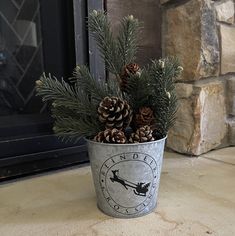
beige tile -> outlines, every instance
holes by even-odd
[[[202,157],[208,158],[214,160],[221,161],[219,162],[224,162],[226,163],[235,165],[235,147],[231,147],[229,148],[221,149],[209,152],[209,153],[202,155]]]

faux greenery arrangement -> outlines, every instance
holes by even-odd
[[[88,26],[99,48],[107,69],[110,74],[115,75],[108,79],[99,81],[91,75],[87,66],[81,64],[75,68],[73,75],[69,82],[60,81],[50,75],[48,77],[44,74],[36,83],[37,95],[42,96],[44,102],[52,101],[52,115],[55,119],[54,130],[56,134],[64,139],[72,139],[77,141],[84,136],[99,142],[124,144],[125,143],[131,143],[146,142],[156,140],[165,137],[169,129],[174,124],[177,107],[177,98],[175,92],[174,80],[180,74],[183,69],[176,58],[170,57],[158,60],[153,60],[150,65],[141,68],[135,63],[137,48],[137,36],[140,30],[140,22],[131,15],[123,18],[120,24],[120,28],[118,36],[115,39],[110,28],[110,24],[104,11],[94,11],[88,16]]]

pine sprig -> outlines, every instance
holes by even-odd
[[[156,123],[162,136],[165,136],[174,123],[178,106],[177,105],[177,98],[175,90],[175,78],[177,78],[181,72],[182,68],[179,63],[178,59],[171,57],[167,58],[158,60],[154,60],[149,68],[149,74],[151,81],[151,86],[152,90],[150,99],[152,103],[152,107],[153,107],[156,119]]]
[[[85,94],[89,94],[90,98],[96,100],[102,100],[104,97],[109,96],[120,96],[121,94],[120,89],[119,91],[118,81],[114,80],[111,80],[111,79],[107,81],[103,80],[97,80],[91,75],[89,70],[87,66],[82,65],[76,67],[73,73],[73,77],[70,80],[75,83],[77,89],[79,90],[83,90]]]
[[[65,141],[72,140],[76,142],[83,136],[87,137],[89,136],[93,136],[102,129],[104,128],[102,124],[98,121],[97,107],[86,98],[80,102],[84,102],[85,106],[83,106],[83,109],[71,109],[65,106],[54,105],[52,109],[52,116],[55,120],[54,129],[55,133]]]
[[[131,15],[126,17],[122,19],[118,37],[117,40],[119,60],[121,61],[122,66],[124,66],[130,63],[135,61],[138,47],[137,45],[138,41],[138,37],[137,36],[139,32],[140,26],[140,22]]]
[[[106,97],[106,92],[105,85],[103,81],[99,81],[94,78],[90,73],[88,68],[86,67],[88,66],[77,66],[74,71],[73,73],[77,88],[82,90],[87,94],[88,94],[93,98],[102,99],[105,95]]]
[[[152,61],[152,64],[143,69],[140,76],[134,75],[130,76],[128,80],[128,85],[127,92],[131,106],[136,113],[140,107],[149,107],[153,110],[155,118],[155,125],[163,138],[167,133],[170,128],[174,124],[177,110],[177,98],[175,90],[175,80],[179,75],[182,69],[177,59],[172,57],[163,59],[157,60]]]
[[[58,78],[52,77],[50,73],[47,77],[44,73],[36,83],[37,87],[37,95],[42,97],[42,99],[44,102],[48,101],[52,101],[56,100],[59,104],[63,104],[69,101],[72,103],[70,104],[76,103],[77,101],[77,95],[72,87],[62,79],[61,82],[56,79]]]
[[[103,11],[94,11],[90,13],[88,20],[88,26],[92,35],[95,39],[100,50],[101,55],[104,60],[108,71],[115,75],[118,79],[124,66],[134,61],[137,53],[138,45],[137,47],[138,37],[137,37],[140,27],[140,22],[131,15],[123,18],[123,20],[121,21],[119,33],[117,38],[114,38],[107,16]]]
[[[64,81],[63,79],[60,81],[50,75],[48,77],[44,74],[37,82],[37,95],[42,96],[43,101],[52,101],[52,117],[55,119],[54,130],[58,136],[65,137],[63,138],[67,139],[71,136],[76,142],[83,136],[88,136],[95,135],[97,131],[101,129],[102,125],[98,120],[97,108],[100,101],[99,99],[95,100],[96,99],[91,100],[88,93],[82,89],[76,88],[78,87],[73,87]],[[70,125],[69,122],[73,122]]]
[[[67,107],[71,109],[78,110],[82,113],[86,114],[90,114],[91,105],[92,106],[97,106],[95,105],[99,103],[97,102],[95,103],[90,101],[87,94],[85,93],[80,89],[73,88],[72,86],[67,83],[66,83],[62,78],[60,82],[57,78],[51,77],[50,73],[48,77],[44,74],[41,76],[40,80],[37,81],[37,96],[41,96],[43,101],[45,102],[50,101],[52,102],[54,106],[62,106]]]
[[[142,71],[140,76],[136,75],[130,75],[130,78],[128,79],[127,92],[129,99],[128,99],[134,111],[138,111],[139,108],[143,106],[149,106],[149,96],[151,95],[151,91],[149,81],[149,77],[146,69],[145,67]]]
[[[73,140],[71,141],[77,142],[83,137],[91,137],[98,133],[103,127],[100,126],[98,122],[97,123],[94,119],[87,117],[78,118],[72,117],[57,117],[53,128],[54,132],[60,137],[61,137],[63,141],[68,141]]]
[[[117,76],[121,70],[120,60],[119,60],[117,52],[117,45],[113,36],[113,34],[111,31],[110,23],[107,18],[107,15],[102,11],[98,11],[94,10],[89,14],[88,21],[88,26],[92,35],[95,39],[99,48],[101,55],[105,62],[106,66],[109,71]]]

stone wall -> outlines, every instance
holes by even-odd
[[[162,35],[162,43],[163,55],[174,55],[178,56],[182,63],[184,68],[184,72],[177,82],[177,88],[180,102],[177,121],[174,127],[170,131],[168,141],[168,147],[178,152],[195,155],[199,155],[213,149],[231,145],[235,145],[235,35],[234,12],[234,0],[161,0],[163,14]]]

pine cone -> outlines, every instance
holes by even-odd
[[[132,75],[136,74],[140,74],[140,70],[141,72],[139,65],[135,63],[131,63],[125,66],[124,67],[121,74],[120,79],[121,77],[121,82],[120,86],[121,90],[126,91],[127,86],[128,82],[128,79],[132,73]]]
[[[159,131],[157,128],[153,128],[155,129],[151,128],[153,129],[153,133],[152,134],[154,138],[154,140],[158,140],[163,138],[164,137]]]
[[[94,138],[94,141],[98,142],[107,143],[113,143],[122,144],[126,143],[126,137],[124,133],[122,131],[115,128],[113,129],[107,129],[104,131],[99,132]]]
[[[133,124],[135,129],[139,128],[143,126],[147,125],[151,126],[153,122],[154,118],[153,112],[151,108],[147,107],[141,107],[140,109],[139,107],[139,112],[136,114],[135,115],[133,119]]]
[[[132,111],[129,105],[126,101],[121,99],[117,97],[105,97],[100,103],[98,108],[99,120],[103,123],[104,123],[106,128],[112,128],[123,129],[129,126],[130,122],[132,118]]]
[[[153,132],[150,126],[146,125],[147,126],[144,126],[138,129],[137,130],[135,133],[132,133],[129,139],[129,142],[132,143],[140,143],[153,141],[155,140],[153,136]]]

